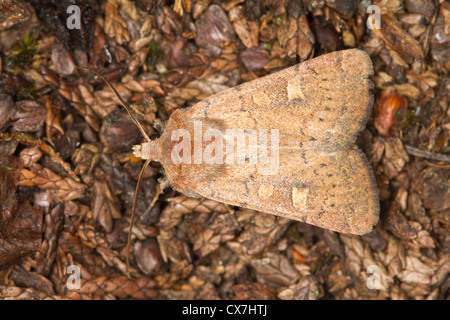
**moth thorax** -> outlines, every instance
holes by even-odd
[[[133,148],[133,152],[134,156],[145,160],[150,159],[156,161],[160,161],[162,152],[160,144],[158,139],[156,140],[144,143],[140,145],[135,145]]]

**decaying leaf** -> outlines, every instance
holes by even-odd
[[[45,120],[47,112],[45,108],[38,103],[34,101],[28,101],[24,100],[16,103],[11,115],[11,119],[15,130],[25,132],[31,132],[36,131],[41,128]]]
[[[418,42],[407,32],[402,28],[399,22],[396,18],[395,15],[390,12],[384,12],[381,16],[381,23],[383,24],[383,28],[379,29],[374,29],[375,34],[385,42],[385,45],[399,53],[404,60],[408,63],[411,64],[416,61],[420,64],[422,64],[424,59],[424,53]]]
[[[19,179],[22,165],[19,159],[13,156],[0,156],[0,268],[4,268],[19,262],[24,257],[38,250],[41,246],[43,229],[42,218],[43,212],[42,208],[34,207],[27,201],[19,204],[17,197],[15,193],[19,183]]]
[[[120,210],[120,206],[119,202],[117,198],[110,190],[106,182],[104,181],[95,181],[93,186],[92,205],[93,218],[98,221],[105,228],[106,232],[111,232],[113,227],[113,219],[119,219],[121,216]]]
[[[275,290],[269,287],[263,286],[257,283],[247,284],[242,284],[234,285],[231,290],[231,295],[234,299],[239,300],[273,300],[275,297]]]
[[[84,193],[86,188],[84,184],[74,181],[71,177],[62,178],[48,168],[41,168],[38,164],[31,170],[25,169],[21,169],[20,186],[37,186],[42,189],[51,189],[55,191],[57,196],[63,201],[67,201],[85,197]]]

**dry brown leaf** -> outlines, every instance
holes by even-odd
[[[126,276],[121,276],[111,277],[103,276],[98,278],[88,279],[81,278],[80,289],[78,290],[70,291],[66,288],[65,296],[71,299],[85,299],[88,297],[94,297],[95,299],[104,298],[108,294],[112,294],[121,299],[153,299],[157,298],[156,283],[153,279],[145,276],[142,276],[136,279],[131,279]]]
[[[50,189],[54,190],[57,196],[63,201],[68,201],[83,198],[85,195],[86,186],[84,184],[74,181],[71,177],[62,178],[48,168],[40,168],[40,166],[36,164],[32,170],[22,169],[19,184],[21,186],[37,186],[40,188],[45,190]]]
[[[105,181],[100,181],[96,180],[93,185],[92,200],[91,209],[92,207],[93,218],[99,222],[104,228],[108,233],[112,231],[113,225],[113,220],[121,218],[120,208],[120,204],[117,198],[111,191]]]
[[[214,216],[213,220],[207,223],[206,228],[198,237],[194,244],[193,251],[202,258],[215,250],[223,243],[227,242],[231,240],[235,237],[235,234],[238,230],[238,225],[234,215],[230,214],[222,214]]]
[[[287,286],[291,285],[297,281],[299,276],[297,272],[285,256],[271,252],[267,252],[264,258],[258,259],[254,259],[250,261],[250,264],[254,269],[257,275],[258,283],[265,284],[271,286],[276,285]]]
[[[411,64],[415,61],[422,63],[424,59],[423,51],[419,44],[409,33],[402,29],[400,23],[392,12],[387,11],[382,13],[381,18],[381,23],[383,28],[373,30],[376,36],[382,39],[386,45],[392,48],[400,54],[405,61]]]
[[[288,219],[276,217],[272,215],[264,214],[254,211],[241,209],[236,213],[237,217],[237,221],[241,224],[250,223],[249,227],[240,234],[238,238],[238,241],[243,244],[248,255],[255,256],[261,253],[264,249],[273,245],[286,231],[291,221]]]
[[[252,48],[257,47],[259,43],[258,40],[258,36],[259,26],[257,21],[250,21],[242,17],[233,22],[234,29],[236,33],[244,45],[248,48]]]
[[[130,41],[130,36],[128,32],[126,20],[119,14],[119,1],[117,0],[108,0],[105,5],[105,24],[104,28],[106,33],[109,37],[115,38],[118,44],[122,44]],[[123,0],[120,2],[124,2]]]

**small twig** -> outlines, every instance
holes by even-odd
[[[450,168],[450,163],[446,164],[443,164],[431,162],[427,160],[425,160],[425,164],[428,166],[437,168],[441,168],[445,169]]]
[[[42,142],[42,140],[38,139],[26,134],[19,132],[12,133],[0,132],[0,141],[10,141],[8,140],[16,141],[23,144],[32,146],[36,146],[44,152],[50,155],[52,159],[58,163],[63,166],[63,167],[71,177],[73,179],[77,182],[80,182],[80,180],[76,174],[71,170],[70,165],[60,158],[58,154],[54,151],[52,147]]]
[[[439,3],[437,0],[435,3],[435,11],[434,11],[426,30],[425,37],[423,44],[423,47],[424,55],[425,57],[428,53],[430,45],[431,37],[435,23],[439,14],[440,8]]]
[[[405,148],[408,154],[418,157],[425,158],[431,160],[437,161],[450,162],[450,155],[439,153],[435,153],[427,151],[422,150],[411,146],[405,145]]]

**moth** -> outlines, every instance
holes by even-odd
[[[146,160],[138,180],[132,213],[133,222],[138,192],[143,173],[151,161],[161,162],[168,182],[175,190],[190,197],[204,197],[234,206],[247,208],[299,221],[338,232],[360,235],[370,232],[379,219],[378,193],[373,172],[364,154],[354,145],[358,134],[363,130],[370,115],[373,103],[372,86],[369,76],[373,74],[373,67],[369,56],[361,50],[351,49],[327,54],[215,94],[191,107],[178,109],[172,113],[160,137],[152,141],[112,85],[108,84],[140,129],[146,142],[133,148],[135,156]]]

